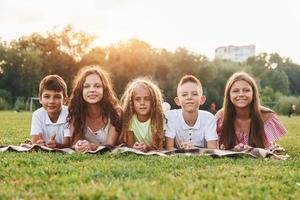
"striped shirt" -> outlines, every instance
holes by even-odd
[[[273,142],[278,140],[282,137],[287,133],[287,131],[281,122],[276,114],[272,113],[269,118],[264,123],[264,127],[265,137],[264,146],[267,148],[271,146]],[[248,145],[249,137],[249,133],[240,130],[236,130],[235,135],[236,133],[236,142],[235,140],[236,145],[241,143],[245,145]],[[220,137],[221,134],[223,123],[222,113],[220,112],[219,112],[215,115],[215,119],[217,123],[217,133]]]

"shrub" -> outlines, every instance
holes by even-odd
[[[27,102],[26,102],[24,97],[17,97],[17,101],[16,99],[14,106],[14,109],[18,111],[25,110],[27,110],[28,109]]]
[[[292,96],[285,96],[281,97],[278,101],[276,105],[276,109],[279,114],[282,114],[287,115],[290,108],[291,104],[299,105],[298,100],[296,97]]]
[[[2,99],[6,100],[7,103],[11,103],[12,101],[12,96],[10,92],[4,89],[0,89],[0,98],[4,98]]]
[[[4,98],[0,97],[0,110],[9,110],[10,109],[10,105],[9,104]]]
[[[274,92],[274,91],[270,86],[269,88],[268,86],[262,89],[261,88],[260,95],[261,100],[262,105],[263,105],[270,108],[275,110],[278,111],[276,106],[276,102],[283,96],[280,92]]]

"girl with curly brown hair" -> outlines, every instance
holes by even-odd
[[[87,66],[80,71],[74,81],[73,88],[69,110],[69,115],[68,119],[70,124],[73,135],[73,148],[77,151],[84,152],[90,150],[96,150],[101,145],[116,145],[121,129],[121,115],[122,111],[112,87],[108,74],[98,66]]]

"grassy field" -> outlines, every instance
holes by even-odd
[[[146,157],[128,154],[116,155],[107,154],[99,155],[85,155],[81,154],[69,155],[58,153],[45,153],[41,152],[29,153],[20,153],[8,152],[0,153],[0,199],[254,199],[300,199],[300,117],[289,118],[281,117],[289,132],[287,136],[278,143],[287,149],[290,158],[286,161],[277,161],[265,159],[256,159],[248,157],[214,159],[209,157],[188,157],[184,156],[164,157],[151,156]],[[0,112],[0,145],[13,144],[18,144],[29,137],[31,113]]]

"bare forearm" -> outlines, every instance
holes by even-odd
[[[56,148],[69,148],[70,146],[70,144],[66,144],[56,143]]]
[[[100,146],[102,145],[100,144],[90,143],[90,150],[94,151],[95,150]]]
[[[213,140],[211,141],[207,141],[207,148],[210,149],[217,149],[218,144],[217,146],[217,140]]]

